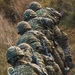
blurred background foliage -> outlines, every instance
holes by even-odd
[[[73,26],[75,23],[75,3],[74,5],[75,1],[75,0],[0,0],[0,11],[4,12],[6,17],[9,18],[10,18],[10,21],[12,16],[13,16],[12,21],[16,22],[15,21],[15,19],[18,23],[18,21],[22,20],[22,16],[23,12],[27,9],[28,5],[31,1],[39,1],[37,2],[41,3],[42,6],[47,7],[52,7],[56,9],[57,10],[62,13],[63,17],[63,19],[62,26],[63,24],[66,25]],[[65,19],[67,21],[64,21],[64,17]]]
[[[7,64],[6,59],[6,52],[7,48],[11,46],[11,45],[15,45],[16,41],[18,37],[17,33],[16,32],[16,25],[19,21],[23,20],[22,17],[23,12],[28,8],[28,4],[33,1],[35,1],[39,2],[42,6],[47,7],[52,7],[57,10],[63,15],[62,18],[60,25],[61,29],[67,28],[65,31],[68,33],[69,37],[70,44],[71,46],[71,50],[73,61],[74,63],[75,61],[75,0],[0,0],[0,75],[7,75],[6,72],[7,74],[7,69],[9,65]],[[70,73],[69,75],[74,75],[75,73],[75,69],[73,69]]]

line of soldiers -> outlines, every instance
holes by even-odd
[[[8,74],[13,75],[67,75],[67,72],[68,70],[73,68],[73,65],[71,57],[69,50],[69,48],[68,37],[66,33],[59,29],[58,25],[60,21],[62,16],[61,15],[59,12],[52,8],[47,7],[43,8],[38,2],[31,2],[28,7],[28,9],[24,12],[23,17],[24,21],[19,22],[17,25],[16,29],[17,33],[21,35],[17,41],[17,46],[12,46],[7,49],[6,58],[8,63],[12,65],[13,66],[13,70],[10,66],[8,69]],[[58,47],[60,46],[61,48]]]

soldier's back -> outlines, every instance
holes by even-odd
[[[21,36],[19,38],[17,42],[17,46],[18,45],[22,43],[26,43],[31,44],[33,40],[34,41],[38,41],[38,40],[32,32],[34,30],[30,30],[28,31]],[[30,40],[31,40],[31,41],[30,42]]]
[[[36,14],[39,16],[47,16],[48,15],[49,16],[50,15],[49,11],[45,8],[42,8],[38,10],[37,9]]]
[[[42,21],[39,21],[43,18],[41,17],[36,17],[32,19],[27,22],[31,25],[32,29],[40,31],[44,29],[42,24],[40,22]]]
[[[11,75],[38,75],[38,74],[34,72],[34,71],[29,65],[25,64],[24,65],[20,65],[15,67],[13,73],[12,71]]]

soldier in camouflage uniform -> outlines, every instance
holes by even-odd
[[[53,46],[53,42],[54,38],[53,35],[52,31],[53,33],[54,24],[52,20],[48,18],[41,17],[37,17],[37,14],[32,10],[28,9],[24,12],[23,17],[23,19],[29,23],[31,25],[32,29],[39,31],[40,31],[46,35],[46,36],[49,40],[52,46]],[[55,58],[57,60],[55,60],[58,64],[57,57],[60,55],[61,59],[58,59],[61,60],[62,59],[63,62],[64,60],[64,54],[62,50],[60,48],[60,51],[58,47],[57,49],[57,44],[56,46],[55,44],[56,48],[55,52],[56,54],[53,54],[58,56],[55,56]],[[57,53],[57,51],[59,53],[58,55]]]
[[[45,56],[47,55],[39,54],[38,52],[34,52],[33,48],[29,45],[25,43],[22,43],[17,46],[21,48],[21,51],[22,49],[25,55],[25,59],[29,59],[26,61],[30,61],[29,58],[32,59],[32,63],[34,63],[38,65],[42,68],[44,67],[47,71],[49,75],[63,75],[60,68],[59,67],[54,61],[55,60],[51,57]]]
[[[29,23],[31,25],[32,29],[39,31],[40,31],[46,35],[46,36],[53,45],[54,37],[53,31],[54,25],[54,21],[53,23],[52,19],[42,17],[38,17],[37,14],[32,10],[28,9],[24,12],[23,17],[23,19]],[[62,50],[59,51],[58,47],[57,49],[57,45],[56,42],[54,46],[56,46],[57,51],[61,57],[63,61],[64,58],[64,55]]]
[[[49,41],[45,36],[45,35],[38,31],[34,30],[31,29],[31,27],[27,22],[24,21],[20,22],[19,22],[16,29],[17,29],[17,33],[21,35],[17,42],[17,46],[18,45],[22,43],[28,43],[34,50],[34,51],[45,54],[46,55],[45,49],[44,51],[43,48],[41,44],[43,38],[45,41],[45,42],[48,52],[52,54],[55,59],[55,61],[58,65],[59,64],[60,67],[63,72],[64,72],[64,65],[59,55],[56,51],[54,47],[52,47],[51,43]]]
[[[60,13],[54,9],[53,8],[45,7],[44,8],[37,2],[32,2],[30,3],[28,8],[31,9],[36,12],[36,13],[40,18],[40,16],[43,17],[52,19],[54,23],[54,25],[56,25],[60,22],[59,21],[61,18],[62,17]]]
[[[24,53],[23,52],[20,48],[15,46],[10,46],[12,47],[8,48],[6,55],[7,62],[13,66],[13,70],[8,74],[13,75],[49,75],[46,73],[44,73],[38,65],[25,61],[23,57],[24,57]]]
[[[29,5],[29,9],[31,9],[35,11],[36,11],[37,15],[39,16],[50,17],[50,20],[51,18],[54,22],[54,37],[57,42],[64,52],[65,56],[65,60],[67,64],[70,68],[73,68],[73,65],[70,52],[69,46],[68,37],[66,33],[59,29],[59,27],[57,26],[59,23],[62,16],[61,15],[59,12],[52,8],[47,8],[49,7],[43,8],[42,7],[38,2],[31,2]]]

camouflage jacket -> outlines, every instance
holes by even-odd
[[[32,29],[37,30],[44,30],[42,31],[47,30],[49,29],[50,30],[52,30],[52,29],[54,26],[54,24],[52,20],[48,18],[42,17],[36,17],[32,19],[27,22],[31,25]]]
[[[31,25],[32,29],[39,31],[46,35],[46,37],[50,40],[54,39],[53,38],[53,32],[54,24],[50,22],[52,21],[48,18],[40,17],[36,17],[32,19],[27,22]]]
[[[18,65],[14,67],[14,69],[11,73],[11,75],[43,75],[43,73],[39,66],[35,64],[30,63],[26,63],[24,64]],[[49,74],[44,74],[47,75]]]
[[[46,39],[45,35],[38,31],[32,30],[30,30],[28,31],[21,36],[20,37],[17,42],[17,46],[18,45],[22,43],[27,43],[35,50],[33,51],[38,51],[40,48],[40,52],[42,50],[41,39],[44,38],[45,40],[46,45],[50,53],[51,51],[51,44],[47,38]]]
[[[38,16],[41,16],[41,17],[46,17],[46,18],[49,18],[53,20],[55,26],[59,22],[58,18],[55,17],[56,13],[58,13],[60,15],[60,13],[58,11],[54,10],[54,12],[51,10],[51,8],[47,7],[46,8],[42,8],[38,10],[36,12]],[[54,12],[56,12],[55,14]],[[53,8],[52,8],[53,9]]]
[[[64,67],[64,64],[61,59],[59,55],[55,49],[53,48],[52,48],[51,44],[48,39],[44,36],[45,35],[41,33],[41,32],[33,30],[30,30],[28,31],[21,36],[20,37],[18,40],[17,45],[23,43],[27,43],[33,48],[35,52],[39,52],[39,53],[43,52],[43,49],[41,43],[41,39],[39,38],[44,37],[45,39],[45,44],[47,48],[48,52],[52,54],[54,58],[56,63],[58,63],[61,69],[65,68]]]

